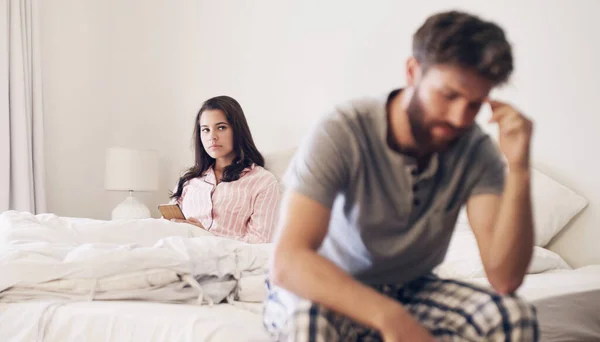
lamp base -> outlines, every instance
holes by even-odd
[[[150,218],[151,214],[149,208],[133,196],[131,191],[130,195],[121,203],[114,208],[112,212],[112,220],[133,219],[141,219]]]

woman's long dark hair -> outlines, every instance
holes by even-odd
[[[193,140],[195,156],[195,165],[188,169],[179,180],[177,185],[176,192],[171,194],[170,199],[178,199],[181,197],[184,185],[190,180],[204,175],[209,168],[213,167],[216,160],[209,156],[202,145],[200,124],[199,124],[201,116],[205,110],[221,110],[225,115],[229,123],[233,130],[233,149],[236,156],[231,165],[224,168],[223,172],[222,181],[227,182],[235,181],[239,179],[243,170],[253,164],[260,166],[264,166],[264,158],[255,146],[248,124],[243,111],[239,103],[234,99],[228,96],[218,96],[205,101],[195,118],[194,125]]]

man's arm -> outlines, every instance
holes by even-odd
[[[479,246],[481,256],[489,281],[497,291],[504,294],[514,292],[520,285],[527,270],[533,252],[534,228],[532,213],[530,178],[530,144],[533,123],[511,106],[501,102],[489,100],[493,113],[491,121],[497,123],[499,128],[499,146],[507,161],[509,170],[504,187],[503,195],[487,194],[481,193],[472,195],[467,204],[467,213]],[[495,158],[490,158],[488,166],[483,172],[478,189],[491,189],[498,183],[494,181],[503,171],[494,162]],[[491,156],[493,152],[483,149],[482,159]]]
[[[530,192],[530,175],[528,170],[516,170],[508,172],[505,188],[503,195],[483,194],[473,196],[467,203],[467,211],[470,223],[477,240],[483,264],[490,283],[501,294],[513,293],[521,284],[530,262],[533,250],[533,225]]]
[[[281,215],[281,231],[276,245],[271,276],[275,284],[309,300],[319,303],[347,317],[381,332],[385,341],[428,341],[433,340],[427,331],[397,302],[360,283],[331,262],[316,252],[326,235],[330,216],[330,210],[318,202],[296,192],[290,190],[283,199]]]

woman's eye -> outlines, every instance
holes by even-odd
[[[219,126],[218,129],[221,130],[225,130],[226,128],[226,126]]]
[[[201,132],[206,133],[209,131],[207,128],[203,128],[202,130],[201,128]]]

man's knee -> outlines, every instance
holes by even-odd
[[[335,323],[335,317],[332,312],[321,305],[310,301],[304,301],[295,308],[285,329],[289,335],[294,336],[294,341],[321,341],[323,337],[328,336],[333,338],[337,338],[337,331]]]
[[[341,340],[348,341],[380,341],[378,333],[353,321],[347,317],[330,310],[319,304],[307,300],[303,300],[295,304],[293,310],[288,311],[287,319],[280,321],[269,329],[267,321],[269,316],[265,309],[265,324],[274,339],[281,341],[320,341],[324,342]]]
[[[336,316],[333,312],[318,304],[305,300],[301,300],[290,310],[281,306],[277,308],[280,304],[272,301],[265,304],[265,308],[264,319],[266,328],[277,341],[326,341],[339,338],[340,318]]]

